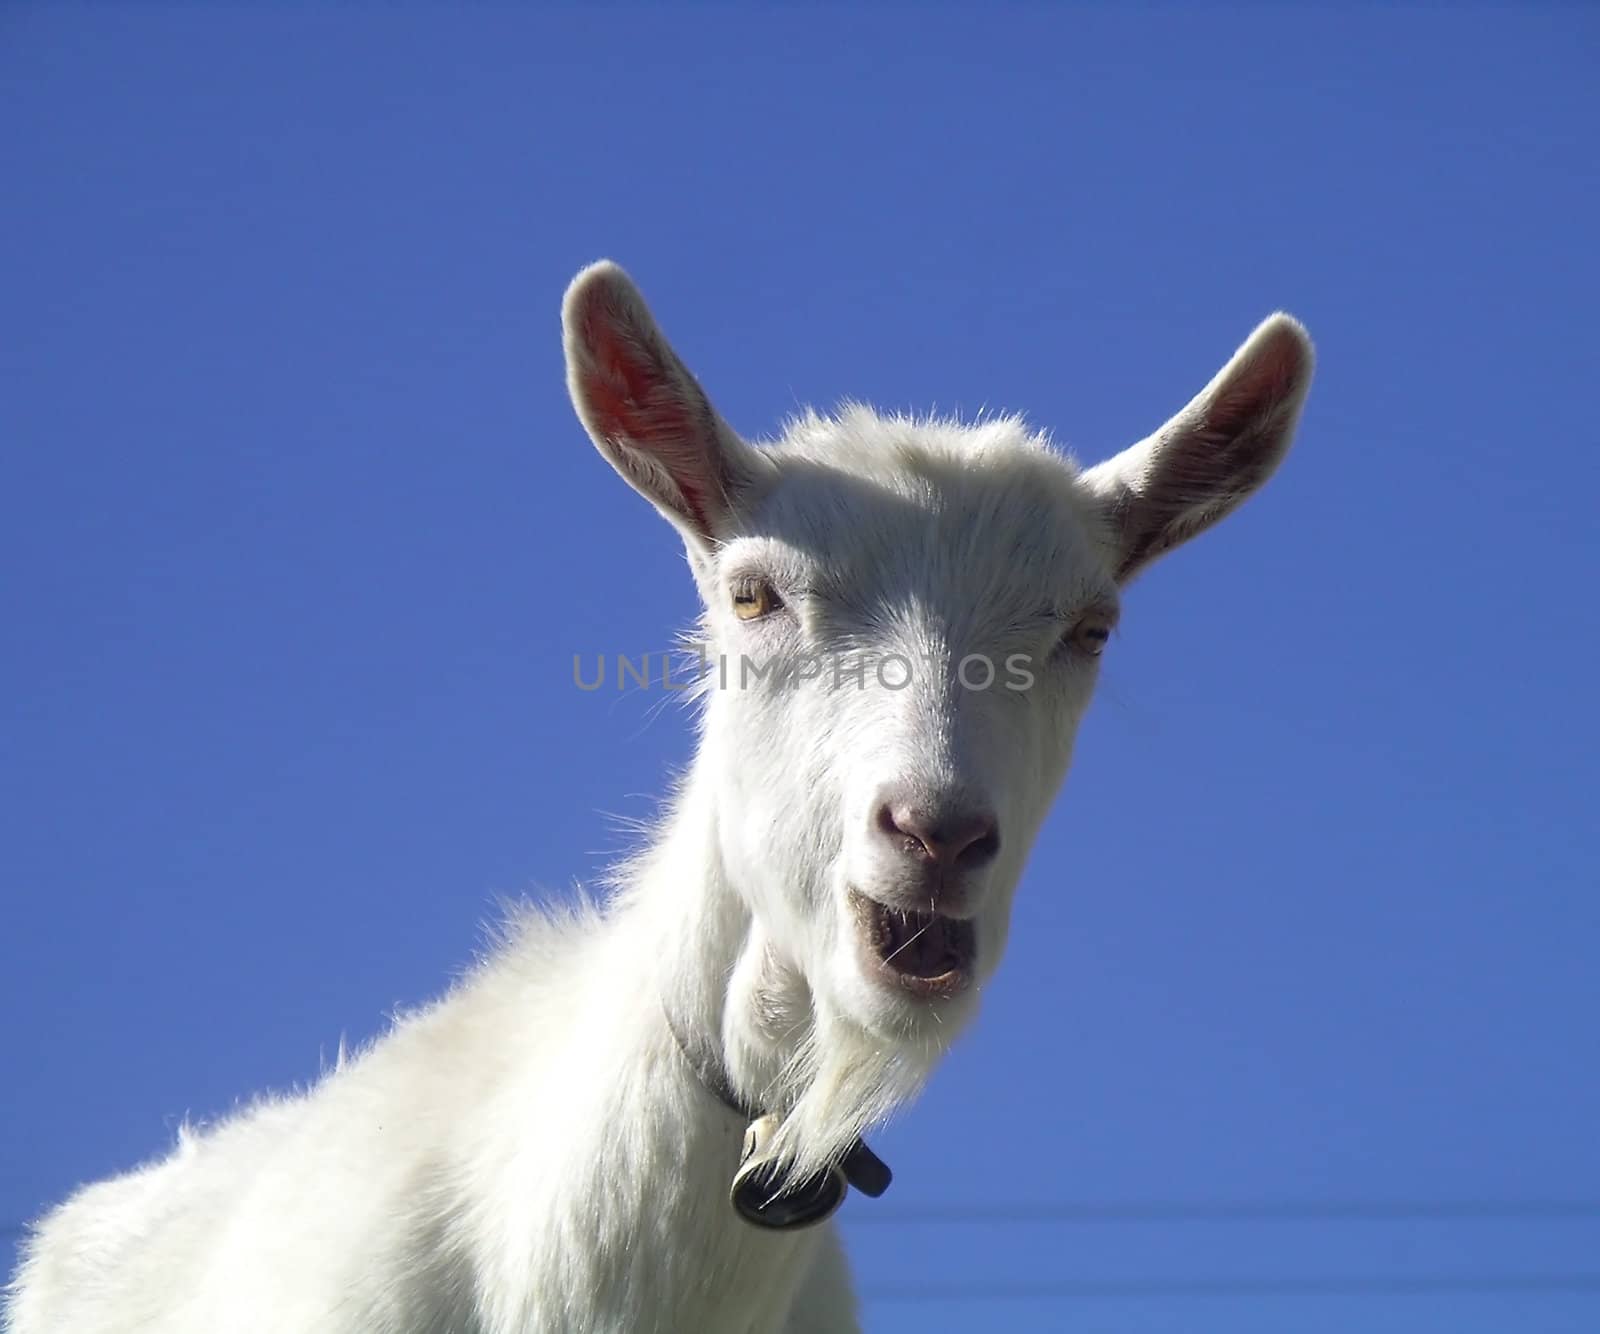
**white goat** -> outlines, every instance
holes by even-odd
[[[1084,472],[1010,417],[973,425],[882,417],[863,407],[800,419],[771,447],[744,444],[718,416],[619,267],[600,262],[576,277],[563,305],[568,383],[578,414],[603,456],[681,532],[704,606],[703,739],[669,817],[605,906],[526,914],[474,975],[299,1096],[261,1102],[212,1130],[182,1133],[170,1157],[81,1191],[37,1226],[8,1296],[13,1334],[543,1334],[549,1331],[839,1332],[859,1327],[847,1266],[833,1225],[814,1227],[840,1195],[841,1163],[859,1186],[880,1188],[858,1136],[907,1101],[969,1018],[1005,947],[1012,896],[1033,837],[1064,774],[1126,582],[1152,560],[1229,512],[1268,478],[1286,452],[1312,373],[1305,330],[1281,313],[1264,322],[1208,386],[1152,437]],[[760,1116],[738,1201],[729,1200],[749,1120]]]

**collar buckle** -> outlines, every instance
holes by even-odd
[[[851,1185],[873,1199],[883,1195],[893,1178],[890,1169],[860,1138],[853,1142],[838,1165],[829,1165],[803,1181],[783,1186],[769,1148],[783,1119],[777,1112],[757,1115],[735,1095],[720,1062],[705,1046],[688,1042],[670,1010],[665,1008],[668,1025],[678,1048],[704,1088],[730,1110],[748,1120],[739,1166],[732,1179],[729,1195],[731,1205],[742,1219],[754,1226],[772,1230],[792,1230],[814,1225],[828,1219],[841,1205]]]
[[[791,1230],[811,1226],[826,1220],[841,1206],[849,1188],[842,1168],[830,1165],[805,1180],[782,1188],[769,1147],[782,1120],[778,1115],[769,1113],[751,1122],[745,1134],[740,1166],[734,1175],[730,1190],[730,1202],[741,1218],[755,1226],[773,1230]]]

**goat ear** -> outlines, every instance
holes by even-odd
[[[1082,480],[1098,496],[1112,532],[1117,580],[1127,581],[1159,556],[1220,520],[1267,481],[1288,450],[1312,374],[1314,354],[1306,329],[1285,313],[1264,320],[1203,391],[1153,435],[1083,474]]]
[[[578,415],[599,450],[628,483],[646,497],[694,543],[708,545],[725,532],[739,496],[757,474],[760,459],[717,415],[701,388],[662,335],[636,286],[619,266],[604,260],[581,271],[567,289],[563,305],[564,342],[569,392]]]

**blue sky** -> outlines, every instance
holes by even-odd
[[[1594,397],[1600,16],[1594,9],[580,10],[8,7],[0,18],[0,311],[0,737],[0,1010],[7,1018],[0,1142],[0,1223],[27,1218],[74,1186],[160,1151],[178,1121],[314,1075],[323,1057],[437,991],[473,951],[497,893],[556,894],[599,871],[689,749],[687,718],[648,695],[573,690],[572,653],[662,648],[693,607],[676,539],[599,461],[565,403],[555,314],[569,275],[602,254],[627,264],[729,421],[760,436],[801,403],[1021,410],[1087,459],[1102,457],[1157,425],[1276,307],[1307,321],[1321,360],[1296,451],[1263,496],[1135,586],[1070,778],[1020,892],[1013,946],[981,1020],[914,1111],[879,1141],[897,1186],[845,1214],[872,1331],[1592,1331],[1600,1321],[1600,889],[1594,682],[1597,456]],[[1438,1278],[1484,1282],[1482,1291],[1412,1291]],[[1488,1204],[1494,1217],[1439,1217],[1439,1206]]]

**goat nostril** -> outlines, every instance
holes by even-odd
[[[937,859],[937,853],[913,812],[905,808],[896,809],[887,803],[878,809],[876,820],[879,830],[895,843],[898,851],[916,857]]]
[[[985,821],[971,840],[957,850],[955,856],[956,863],[964,868],[973,869],[989,862],[997,855],[1000,846],[998,831],[992,821]]]
[[[974,869],[990,861],[998,853],[999,837],[994,820],[985,815],[933,817],[912,807],[900,807],[884,804],[877,812],[876,823],[880,831],[893,840],[902,853],[942,864]]]

